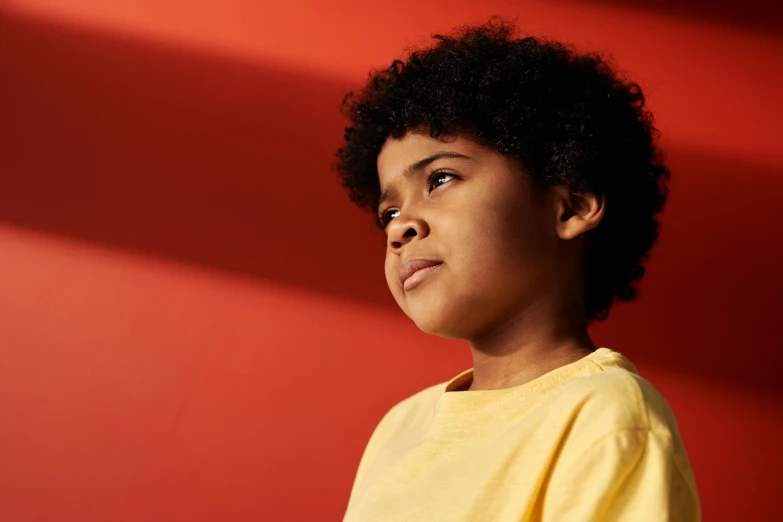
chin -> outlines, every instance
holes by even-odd
[[[411,300],[404,304],[403,311],[416,325],[420,330],[428,334],[446,338],[463,339],[465,334],[464,329],[467,325],[463,319],[465,314],[460,312],[460,307],[455,307],[453,302],[445,304],[441,299]]]
[[[406,314],[414,323],[422,331],[429,334],[438,335],[444,326],[441,320],[440,314],[428,307],[413,307],[414,311],[410,309],[404,310]],[[425,308],[417,311],[416,308]]]
[[[445,314],[434,314],[431,310],[426,313],[415,316],[409,314],[409,316],[420,330],[425,333],[445,338],[460,339],[465,338],[460,330],[460,325],[455,323],[452,316]]]

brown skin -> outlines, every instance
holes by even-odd
[[[588,334],[585,320],[583,267],[586,232],[598,225],[605,212],[605,199],[592,194],[574,195],[564,186],[537,189],[512,160],[478,143],[470,133],[433,138],[424,130],[415,130],[398,139],[388,138],[376,160],[382,190],[392,188],[395,194],[380,205],[379,214],[387,218],[386,280],[397,303],[422,331],[447,338],[465,339],[470,342],[473,359],[473,379],[468,390],[500,389],[520,385],[585,356],[596,349]],[[438,259],[444,263],[414,289],[404,292],[398,273],[401,263],[412,258]],[[409,176],[402,175],[411,164],[439,152],[455,152],[471,158],[440,158]],[[429,186],[426,179],[434,171],[440,171]]]

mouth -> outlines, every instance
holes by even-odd
[[[418,286],[427,279],[434,273],[438,271],[444,262],[436,260],[413,259],[405,262],[400,269],[400,280],[403,287],[403,291],[407,292]]]

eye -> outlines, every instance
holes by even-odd
[[[455,175],[448,173],[444,171],[433,171],[428,177],[427,181],[430,192],[434,189],[433,185],[436,180],[439,180],[450,176],[452,178],[456,177]]]
[[[399,209],[389,209],[382,212],[379,216],[379,223],[381,228],[385,230],[389,222],[394,218],[389,215],[395,212],[399,213]]]
[[[446,183],[444,182],[436,185],[436,182],[448,177],[455,178],[458,176],[443,171],[434,171],[428,176],[426,181],[427,183],[428,192],[432,192],[436,188]],[[385,230],[391,220],[397,216],[392,216],[393,213],[399,213],[399,209],[390,208],[384,211],[379,214],[379,223],[381,228]]]

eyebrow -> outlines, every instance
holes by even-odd
[[[409,166],[403,172],[403,177],[407,178],[413,175],[439,159],[448,158],[473,159],[468,156],[455,152],[438,152],[417,161]],[[374,206],[377,208],[385,201],[395,196],[396,192],[392,187],[382,191]]]

